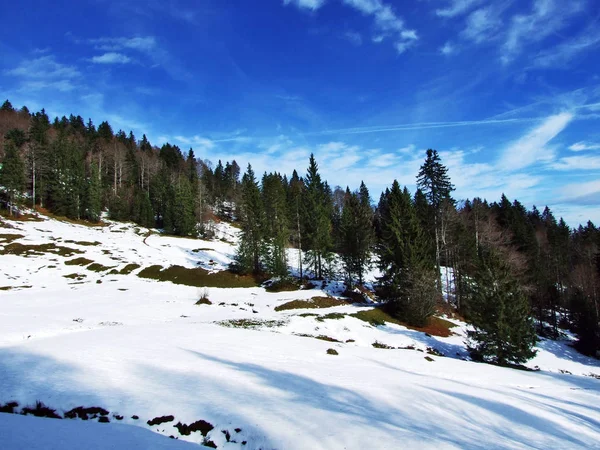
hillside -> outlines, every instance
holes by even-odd
[[[339,299],[343,284],[334,281],[293,291],[269,292],[249,277],[239,277],[224,271],[233,257],[238,230],[224,223],[214,225],[216,238],[210,241],[164,236],[152,229],[106,220],[103,226],[92,227],[42,216],[36,220],[12,221],[3,218],[0,227],[0,405],[17,401],[15,412],[41,401],[62,415],[80,406],[104,408],[108,414],[92,413],[111,423],[101,424],[28,418],[0,413],[0,433],[11,448],[53,448],[82,445],[78,435],[103,448],[187,448],[186,443],[161,439],[160,435],[225,449],[440,448],[600,448],[600,367],[597,360],[582,356],[570,347],[571,335],[557,341],[541,340],[537,356],[526,365],[536,371],[523,371],[469,362],[464,342],[467,324],[448,317],[436,319],[452,333],[445,338],[391,323],[379,324],[359,319],[372,317],[373,304],[350,304]],[[211,304],[195,304],[204,296]],[[186,424],[203,429],[190,432]]]

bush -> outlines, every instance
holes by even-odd
[[[212,303],[209,299],[209,290],[206,288],[204,288],[198,300],[195,304],[198,305],[202,305],[204,304],[208,305],[212,305]]]

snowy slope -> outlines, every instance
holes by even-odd
[[[459,322],[454,335],[443,339],[395,325],[374,327],[349,315],[335,321],[301,314],[353,313],[369,307],[346,305],[323,309],[277,311],[273,308],[288,301],[326,295],[320,288],[271,294],[260,288],[207,290],[212,305],[194,305],[203,289],[138,278],[138,271],[153,264],[224,269],[233,256],[236,230],[221,223],[218,228],[227,242],[166,237],[128,224],[112,223],[102,228],[92,228],[51,220],[40,222],[9,222],[14,228],[0,228],[0,235],[24,235],[13,242],[28,244],[52,243],[85,252],[67,257],[54,254],[24,256],[0,255],[0,287],[12,287],[0,292],[0,404],[14,400],[24,407],[40,400],[63,413],[77,406],[100,406],[125,418],[118,424],[68,424],[69,420],[33,419],[0,414],[0,436],[10,436],[8,448],[28,448],[29,436],[18,430],[32,426],[43,434],[54,433],[64,435],[83,433],[96,441],[99,426],[116,439],[98,443],[98,448],[161,448],[182,443],[160,437],[148,444],[144,441],[155,437],[144,429],[198,443],[205,438],[198,432],[181,437],[173,424],[206,420],[216,427],[207,436],[220,448],[336,449],[342,448],[600,448],[600,381],[585,375],[600,374],[598,361],[579,355],[564,342],[541,341],[538,356],[528,364],[542,369],[538,372],[526,372],[463,361],[465,324]],[[128,275],[109,274],[109,270],[97,272],[64,263],[80,256],[118,271],[131,263],[142,266]],[[175,421],[155,426],[146,425],[147,419],[172,414]],[[251,328],[226,327],[236,320],[254,321]],[[427,355],[430,346],[449,357]],[[341,342],[328,342],[304,336],[329,337]],[[63,277],[73,273],[86,275],[81,280]],[[373,348],[375,341],[398,349]],[[110,445],[126,438],[137,444]],[[336,349],[339,355],[327,355],[328,348]],[[230,433],[230,443],[222,429]]]

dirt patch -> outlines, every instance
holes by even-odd
[[[138,277],[156,280],[158,281],[197,287],[234,288],[246,288],[259,286],[261,280],[251,276],[243,276],[235,274],[229,271],[221,271],[214,273],[210,273],[206,270],[202,268],[187,268],[177,265],[164,268],[159,265],[154,265],[144,269],[138,273]]]
[[[330,297],[313,297],[309,300],[294,300],[275,307],[275,311],[280,311],[296,309],[309,309],[328,308],[338,306],[347,305],[351,304],[347,302],[347,301]]]

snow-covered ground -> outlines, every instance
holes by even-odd
[[[600,448],[600,381],[588,375],[600,373],[599,361],[581,356],[564,341],[540,341],[537,355],[528,365],[542,369],[533,373],[467,362],[464,341],[466,325],[456,320],[455,334],[444,339],[394,325],[375,327],[348,315],[370,307],[346,305],[331,308],[275,311],[275,307],[292,300],[304,300],[334,292],[334,283],[308,290],[270,293],[261,288],[207,289],[211,305],[195,305],[204,289],[139,278],[136,273],[150,265],[200,267],[213,271],[225,269],[233,256],[237,230],[223,223],[216,226],[220,240],[206,241],[168,237],[129,224],[111,223],[98,229],[52,220],[37,222],[7,222],[12,228],[0,227],[0,254],[10,241],[26,245],[53,244],[84,252],[79,254],[0,255],[0,405],[16,400],[22,408],[42,401],[62,414],[78,406],[100,406],[110,411],[110,424],[25,417],[0,413],[1,448],[187,448],[185,441],[201,443],[207,438],[221,448],[305,449],[420,448]],[[215,427],[205,439],[198,431],[182,437],[174,424],[207,420]],[[82,257],[106,267],[97,272],[65,263]],[[147,420],[172,414],[175,420],[151,427]],[[141,266],[127,275],[116,274],[131,263]],[[346,315],[328,319],[317,316],[336,312]],[[448,357],[429,355],[426,349],[434,348]],[[395,349],[373,348],[375,341]],[[327,349],[335,349],[339,355],[327,355]],[[81,444],[81,436],[96,446]],[[24,236],[13,241],[8,234]]]

